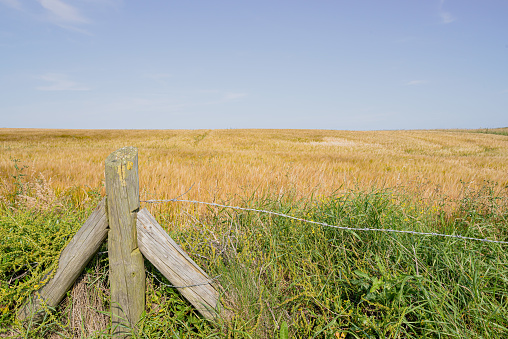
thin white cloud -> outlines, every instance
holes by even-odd
[[[204,108],[227,104],[238,100],[247,96],[247,93],[237,92],[231,92],[215,90],[201,90],[182,93],[176,95],[168,93],[156,93],[141,95],[132,95],[125,97],[116,98],[109,102],[105,102],[95,109],[96,112],[101,111],[108,112],[108,114],[115,114],[115,112],[139,112],[163,114],[182,114],[186,112],[200,111]]]
[[[448,12],[444,10],[443,11],[444,0],[440,0],[440,3],[438,13],[441,19],[441,23],[446,24],[452,23],[452,22],[456,21],[456,18]]]
[[[37,78],[45,81],[49,83],[49,85],[36,87],[37,90],[44,91],[87,91],[91,89],[78,83],[73,81],[69,80],[65,74],[57,73],[47,73]]]
[[[42,14],[39,7],[37,10],[37,14],[34,7],[26,4],[19,0],[0,0],[0,4],[23,12],[27,15],[36,20],[49,22],[65,29],[75,31],[81,33],[91,35],[87,30],[77,27],[80,25],[89,24],[91,21],[83,15],[79,9],[72,5],[68,5],[67,0],[36,0],[36,4],[37,2],[43,10]],[[110,1],[99,1],[94,5],[99,6],[108,6]]]
[[[444,24],[448,24],[453,22],[457,19],[450,14],[450,13],[442,11],[441,10],[439,14],[441,18],[441,22]]]
[[[38,0],[41,6],[47,10],[50,15],[50,19],[59,23],[65,23],[80,24],[89,22],[76,8],[60,0]]]
[[[21,3],[19,0],[0,0],[0,3],[6,6],[16,9],[20,10],[22,8]]]
[[[122,4],[122,0],[86,0],[82,1],[60,0],[35,0],[36,7],[32,6],[21,0],[0,0],[0,4],[23,12],[28,16],[37,21],[49,22],[62,28],[84,34],[92,35],[82,26],[94,22],[83,14],[82,8],[78,8],[75,4],[78,3],[82,6],[95,9],[100,7],[118,10]]]
[[[67,30],[76,32],[90,36],[94,35],[88,31],[88,30],[76,27],[77,26],[63,24],[59,23],[54,23],[57,25],[62,28],[67,29]]]
[[[413,86],[425,84],[428,82],[424,80],[413,80],[406,83],[407,86]]]

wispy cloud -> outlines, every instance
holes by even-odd
[[[22,12],[34,19],[41,21],[46,21],[66,29],[86,34],[91,34],[81,26],[92,22],[82,14],[82,11],[73,5],[67,4],[68,0],[37,0],[33,2],[36,6],[32,6],[30,3],[19,0],[0,0],[0,5],[4,5]],[[94,4],[96,6],[109,6],[109,1],[100,1]],[[92,0],[84,3],[89,5]]]
[[[37,78],[45,81],[49,83],[48,85],[36,87],[37,90],[44,91],[87,91],[91,89],[78,83],[70,80],[68,78],[65,74],[57,73],[47,73]]]
[[[407,81],[406,86],[411,86],[422,85],[427,83],[427,81],[423,80],[413,80],[408,82]]]
[[[9,7],[20,10],[22,8],[21,3],[19,0],[0,0],[0,4],[2,4]]]
[[[38,0],[41,6],[46,9],[50,16],[50,19],[58,23],[79,24],[87,23],[90,21],[84,17],[76,8],[60,0]]]
[[[111,114],[118,112],[126,113],[129,112],[144,112],[147,114],[181,114],[193,112],[202,112],[203,110],[211,109],[216,106],[226,105],[229,103],[235,102],[247,96],[248,93],[217,90],[200,90],[196,91],[182,92],[176,95],[173,93],[155,93],[136,95],[123,96],[111,100],[94,109],[95,112],[102,111]]]
[[[456,21],[456,18],[448,12],[443,9],[444,1],[445,0],[440,0],[439,8],[438,13],[441,19],[441,23],[446,24],[452,23],[452,22]]]

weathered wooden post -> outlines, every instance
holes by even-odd
[[[140,207],[139,194],[138,163],[137,149],[133,147],[124,147],[110,154],[106,159],[105,170],[108,218],[110,230],[108,236],[108,247],[110,275],[111,309],[113,338],[127,338],[131,333],[130,328],[134,328],[139,321],[145,305],[145,275],[143,257],[138,247],[136,226],[137,216]]]

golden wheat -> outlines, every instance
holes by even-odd
[[[4,191],[9,189],[8,179],[16,175],[12,159],[19,159],[20,163],[28,166],[28,177],[37,178],[41,175],[49,179],[58,194],[72,187],[77,191],[86,186],[97,187],[103,183],[105,158],[113,151],[124,146],[134,146],[139,148],[139,168],[142,199],[156,198],[163,199],[177,196],[195,184],[185,198],[207,201],[231,199],[237,195],[292,192],[298,196],[313,194],[328,194],[334,191],[355,188],[404,186],[410,189],[420,190],[423,196],[429,196],[438,190],[452,196],[458,196],[465,185],[481,185],[486,179],[503,187],[508,185],[508,136],[455,130],[433,131],[370,131],[366,132],[319,130],[55,130],[33,129],[0,129],[0,177]]]

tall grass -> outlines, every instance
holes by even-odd
[[[283,322],[289,323],[289,331],[294,337],[311,338],[329,338],[343,333],[352,338],[485,337],[508,337],[508,279],[506,245],[493,244],[444,238],[368,232],[340,231],[278,217],[222,210],[211,210],[212,218],[207,222],[190,222],[199,231],[188,231],[179,236],[188,250],[210,258],[201,262],[216,274],[222,274],[221,282],[230,294],[237,319],[234,326],[254,337],[272,338],[276,336]],[[287,213],[312,220],[352,227],[390,228],[428,232],[440,232],[475,237],[507,240],[506,208],[500,209],[495,196],[489,209],[478,210],[475,195],[464,199],[455,215],[448,215],[439,207],[419,204],[409,197],[394,192],[373,190],[353,192],[314,199],[270,198],[245,201],[246,205]]]
[[[200,317],[175,289],[165,286],[170,283],[147,262],[147,306],[135,338],[266,338],[283,337],[286,329],[290,338],[502,338],[508,336],[508,278],[506,245],[427,236],[373,232],[341,231],[271,215],[209,207],[203,211],[181,202],[149,207],[172,236],[210,276],[218,276],[223,304],[232,314],[231,318],[210,322]],[[67,240],[60,235],[75,232],[98,199],[78,209],[69,199],[59,210],[34,212],[33,208],[2,209],[0,223],[1,266],[0,277],[2,283],[0,327],[5,335],[30,338],[55,337],[73,338],[108,337],[109,329],[107,276],[108,268],[107,255],[100,253],[88,266],[85,273],[59,307],[40,324],[23,327],[14,321],[14,313],[28,293],[36,289],[36,282],[55,261]],[[482,189],[476,190],[465,185],[460,199],[453,202],[454,211],[446,206],[452,202],[445,197],[427,202],[400,189],[351,190],[345,193],[299,197],[295,190],[270,194],[238,197],[244,207],[266,209],[312,220],[351,227],[388,228],[452,234],[508,241],[506,190],[500,192],[493,183],[486,183]]]

